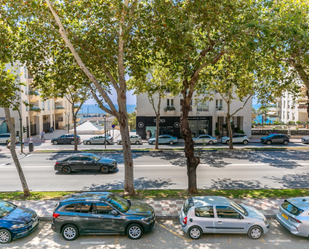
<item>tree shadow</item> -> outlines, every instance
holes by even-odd
[[[173,180],[168,178],[166,179],[159,178],[157,179],[150,179],[145,177],[141,177],[134,180],[134,183],[135,189],[141,189],[139,190],[146,189],[154,189],[167,188],[171,186],[176,184],[171,181]],[[124,189],[124,183],[121,179],[121,181],[115,181],[114,183],[98,184],[93,184],[90,186],[85,186],[82,191],[89,191],[110,190],[117,190]]]
[[[264,185],[261,184],[260,181],[254,180],[234,180],[230,178],[219,178],[216,180],[211,180],[212,182],[210,187],[203,186],[205,187],[203,188],[216,189],[265,189],[270,188],[270,186]]]
[[[275,176],[265,177],[266,179],[270,179],[282,184],[282,188],[292,189],[303,188],[309,188],[309,180],[308,182],[309,177],[309,173],[304,172],[300,174],[287,174],[280,178]]]

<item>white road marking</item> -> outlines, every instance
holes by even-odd
[[[93,244],[98,245],[105,244],[105,241],[99,242],[90,242],[92,241],[88,242],[87,241],[83,242],[80,242],[80,244],[84,245]]]
[[[271,243],[284,243],[288,242],[288,243],[292,241],[290,240],[267,240]]]

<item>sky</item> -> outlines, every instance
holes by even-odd
[[[134,91],[128,91],[126,95],[127,97],[127,105],[136,105],[136,97],[133,92]],[[112,89],[110,97],[113,103],[116,104],[117,104],[117,97],[116,90],[114,89]],[[85,102],[85,105],[92,105],[96,104],[96,101],[94,99],[90,99]]]

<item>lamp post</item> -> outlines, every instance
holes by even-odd
[[[104,121],[104,129],[105,137],[104,135],[105,139],[104,144],[105,146],[105,150],[106,148],[106,121],[107,115],[105,114],[103,115]]]
[[[196,121],[197,125],[197,136],[196,137],[200,136],[199,135],[199,129],[198,124],[199,114],[201,113],[197,112],[196,111],[197,120],[196,118],[197,122]]]
[[[67,121],[68,127],[68,133],[69,135],[69,130],[70,126],[69,122],[70,112],[67,113],[68,117],[68,123]]]

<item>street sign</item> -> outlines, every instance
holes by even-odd
[[[112,126],[113,130],[115,128],[115,124],[113,124]]]

